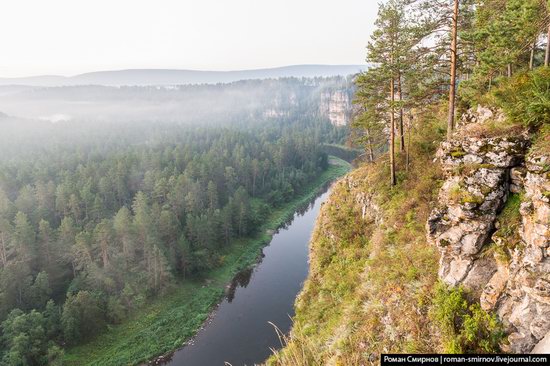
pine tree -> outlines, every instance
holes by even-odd
[[[134,258],[134,241],[132,227],[132,220],[130,211],[124,205],[116,214],[113,220],[113,224],[116,237],[118,243],[120,248],[125,268],[128,269],[130,264]]]
[[[451,33],[450,62],[450,70],[449,103],[448,110],[447,133],[447,139],[450,140],[454,131],[455,117],[456,88],[457,72],[458,48],[458,39],[459,5],[459,0],[454,0],[453,7]]]
[[[26,214],[18,212],[14,221],[14,233],[13,238],[15,245],[14,245],[17,255],[19,261],[27,263],[33,268],[35,266],[35,262],[37,258],[36,238],[34,230],[31,225]]]
[[[390,0],[389,2],[380,6],[378,17],[375,23],[376,28],[367,47],[368,51],[367,61],[379,68],[378,74],[382,76],[380,80],[385,80],[388,86],[389,95],[387,97],[389,101],[388,108],[386,112],[389,116],[388,120],[389,136],[390,183],[393,187],[396,183],[395,142],[395,135],[396,125],[395,121],[396,99],[396,80],[402,73],[403,60],[407,57],[406,49],[409,45],[405,40],[406,27],[405,23],[404,2],[397,0]]]
[[[42,219],[39,223],[38,235],[39,247],[40,252],[42,260],[45,261],[45,267],[49,267],[52,263],[52,258],[55,253],[54,252],[52,247],[55,240],[55,234],[49,223],[45,220]]]
[[[511,76],[515,67],[527,67],[530,62],[531,49],[541,33],[547,30],[546,10],[539,0],[484,0],[476,10],[475,21],[475,27],[467,36],[474,42],[479,65],[476,69],[477,76],[484,86],[495,77],[502,74]],[[527,61],[522,65],[522,57]]]
[[[111,245],[113,241],[113,234],[114,236],[112,225],[109,220],[104,219],[95,227],[94,234],[94,239],[95,247],[98,249],[102,264],[103,268],[108,268],[110,264],[110,259],[112,250]]]

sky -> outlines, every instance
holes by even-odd
[[[63,75],[68,76],[91,71],[139,68],[158,68],[212,70],[240,70],[300,64],[364,64],[366,48],[378,8],[377,0],[3,0],[0,15],[0,77],[15,77],[37,75]]]

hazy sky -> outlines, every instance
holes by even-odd
[[[43,74],[71,75],[89,71],[131,68],[180,68],[218,70],[228,70],[269,67],[293,64],[363,64],[365,57],[365,49],[377,10],[377,0],[4,0],[0,14],[0,76],[9,77]]]

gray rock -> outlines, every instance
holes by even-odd
[[[542,317],[537,317],[531,322],[530,327],[531,334],[538,340],[542,339],[550,330],[550,319]]]
[[[546,354],[550,353],[550,333],[547,333],[542,340],[539,341],[532,350],[531,353],[534,354]]]
[[[486,285],[482,288],[482,292],[480,296],[480,304],[483,310],[490,310],[494,309],[499,299],[503,293],[506,287],[507,282],[509,277],[509,270],[508,266],[504,263],[496,261],[497,269],[496,271]],[[475,286],[479,286],[479,284],[475,285]],[[474,287],[474,285],[469,286]]]
[[[510,352],[550,351],[550,227],[550,175],[548,171],[550,157],[538,154],[526,155],[530,143],[527,134],[517,136],[485,138],[462,136],[459,128],[453,140],[441,143],[436,155],[447,177],[440,191],[438,207],[434,208],[426,224],[427,239],[439,248],[440,256],[439,276],[450,285],[463,285],[478,297],[483,309],[494,311],[509,331],[508,342],[503,348]],[[518,233],[522,242],[509,252],[509,260],[494,260],[481,254],[493,233],[497,216],[511,193],[523,193],[523,201],[520,208],[521,226]],[[499,112],[483,107],[479,107],[464,114],[459,125],[464,126],[501,118]],[[495,235],[494,241],[500,248],[507,248],[507,237]]]
[[[474,261],[472,266],[470,270],[467,275],[462,282],[465,287],[469,288],[472,294],[477,298],[481,296],[485,286],[494,276],[497,271],[497,265],[495,259],[489,256],[487,256]]]

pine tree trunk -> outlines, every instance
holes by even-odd
[[[2,267],[5,267],[7,264],[7,255],[5,242],[4,237],[4,233],[0,234],[0,245],[1,243],[0,250],[0,258],[2,265]]]
[[[122,248],[124,260],[125,269],[127,270],[128,269],[129,257],[129,252],[128,245],[126,237],[123,237],[122,240]]]
[[[103,265],[103,268],[107,268],[109,266],[108,253],[107,247],[104,245],[101,250],[102,253],[101,253]]]
[[[162,288],[164,283],[164,275],[165,273],[164,268],[164,264],[162,260],[162,257],[160,257],[159,260],[159,288]]]
[[[158,281],[157,276],[158,278],[158,273],[157,258],[158,254],[155,250],[154,252],[153,259],[153,286],[155,290],[158,288]]]
[[[550,25],[548,26],[547,35],[547,42],[545,56],[545,62],[544,64],[546,67],[549,66],[550,60]]]
[[[369,162],[374,162],[374,151],[369,128],[366,129],[367,136],[367,140],[369,156]]]
[[[531,49],[529,65],[529,70],[533,70],[534,66],[534,59],[536,46],[536,42],[535,40]]]
[[[405,150],[405,142],[404,121],[404,113],[402,105],[401,107],[402,97],[402,92],[401,75],[402,74],[398,73],[397,85],[398,93],[398,99],[400,103],[399,118],[399,130],[400,148],[400,152],[404,152]]]
[[[409,122],[407,128],[407,140],[406,159],[406,170],[408,173],[410,161],[410,153],[411,137],[412,119],[413,121],[412,113],[409,117]]]
[[[46,262],[48,266],[51,264],[51,256],[50,251],[49,238],[47,238],[44,244],[45,248],[46,256]]]
[[[148,249],[147,248],[145,254],[146,258],[146,262],[147,274],[150,275],[151,273],[151,266],[150,253]]]
[[[457,34],[458,30],[458,0],[454,0],[454,12],[452,21],[451,40],[451,70],[449,100],[449,106],[447,128],[447,139],[451,140],[454,128],[456,89],[456,82],[457,60],[457,44],[458,38]]]
[[[394,105],[395,99],[395,81],[393,76],[391,77],[390,94],[390,145],[389,149],[390,151],[390,183],[392,186],[396,185],[395,162],[395,113],[394,109],[395,109]]]

